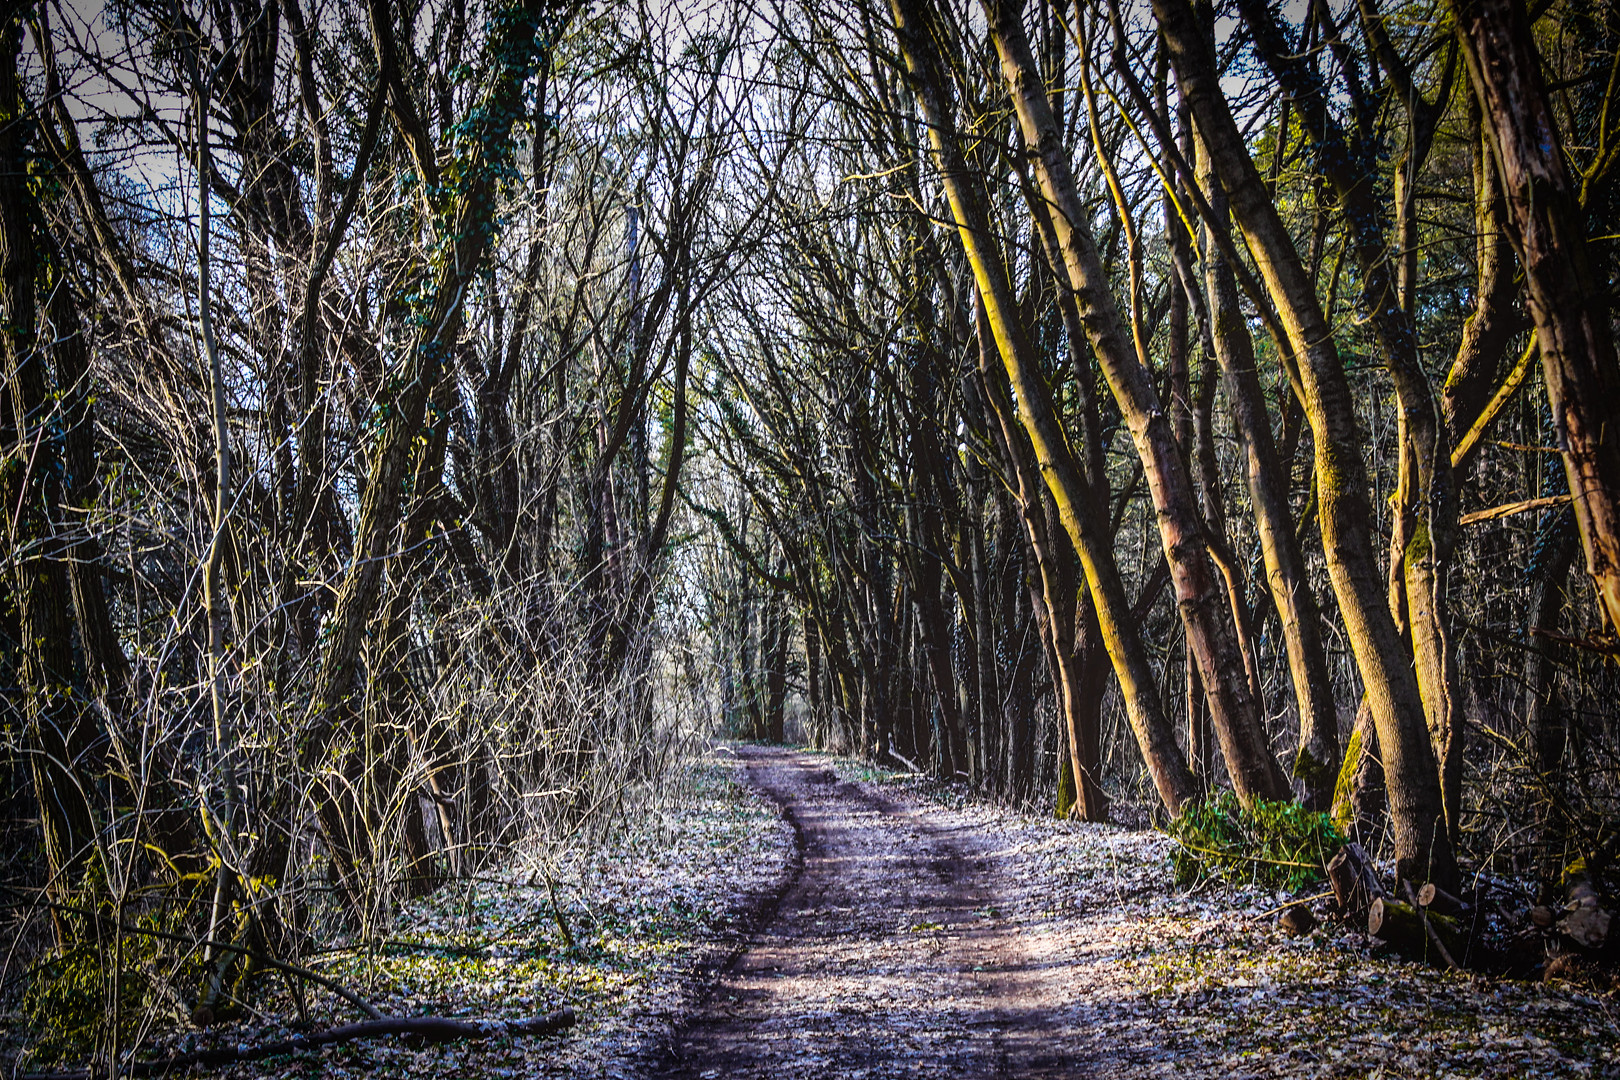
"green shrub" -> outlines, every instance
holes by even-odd
[[[1244,809],[1232,791],[1224,790],[1213,798],[1190,803],[1165,829],[1178,845],[1172,856],[1177,884],[1188,885],[1216,874],[1230,881],[1250,882],[1292,891],[1325,878],[1324,864],[1344,841],[1328,814],[1308,811],[1294,802],[1257,800],[1251,809]]]

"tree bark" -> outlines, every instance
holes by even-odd
[[[1524,320],[1513,308],[1519,292],[1513,252],[1505,222],[1506,210],[1498,169],[1474,99],[1470,98],[1472,167],[1475,188],[1476,274],[1474,310],[1464,323],[1462,339],[1443,387],[1440,404],[1457,475],[1464,476],[1474,449],[1478,447],[1478,427],[1492,397],[1492,386],[1513,334],[1524,328]]]
[[[1606,287],[1591,264],[1579,198],[1567,168],[1562,139],[1548,97],[1530,18],[1521,0],[1451,0],[1473,87],[1490,133],[1494,162],[1500,174],[1542,360],[1544,380],[1571,493],[1588,571],[1612,629],[1620,634],[1620,379]]]
[[[1209,28],[1187,0],[1154,0],[1153,10],[1175,67],[1181,92],[1188,101],[1218,177],[1272,299],[1298,363],[1303,402],[1313,433],[1319,518],[1327,566],[1372,709],[1388,779],[1401,875],[1450,885],[1457,872],[1445,822],[1437,768],[1411,658],[1395,626],[1372,548],[1372,512],[1353,397],[1313,284],[1244,143],[1221,89]]]
[[[1037,567],[1055,662],[1054,685],[1064,724],[1070,771],[1076,783],[1076,808],[1069,815],[1087,821],[1107,821],[1108,801],[1100,783],[1100,688],[1091,701],[1087,697],[1085,652],[1076,640],[1077,618],[1076,585],[1069,564],[1068,540],[1046,511],[1049,496],[1040,480],[1039,466],[1018,421],[982,301],[976,297],[980,376],[998,425],[1010,468],[1017,485],[1015,493]]]

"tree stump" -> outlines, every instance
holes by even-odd
[[[1345,844],[1327,865],[1326,870],[1340,916],[1346,921],[1354,923],[1368,911],[1373,901],[1385,895],[1383,888],[1376,875],[1365,852],[1358,843],[1351,842]]]
[[[1466,941],[1455,920],[1447,916],[1432,913],[1427,915],[1427,930],[1423,911],[1413,905],[1380,896],[1369,905],[1367,926],[1369,935],[1385,942],[1398,953],[1409,958],[1456,966],[1456,956],[1463,955]]]

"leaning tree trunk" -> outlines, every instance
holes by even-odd
[[[980,378],[998,424],[1009,470],[1016,482],[1015,494],[1038,571],[1054,665],[1054,683],[1065,731],[1069,767],[1076,784],[1076,808],[1069,815],[1088,821],[1105,821],[1108,813],[1107,797],[1099,782],[1100,752],[1100,717],[1094,703],[1085,700],[1085,653],[1076,647],[1076,586],[1069,562],[1066,539],[1047,510],[1048,498],[1040,478],[1039,467],[1020,426],[1008,390],[1006,375],[994,353],[995,346],[982,305],[978,303]]]
[[[896,31],[961,241],[973,271],[1007,375],[1019,397],[1021,421],[1029,435],[1060,516],[1080,556],[1132,726],[1161,799],[1173,814],[1196,790],[1159,701],[1153,669],[1134,624],[1110,544],[1092,506],[1092,496],[1059,421],[1035,351],[1024,328],[1006,274],[1005,261],[992,232],[984,192],[966,162],[956,136],[955,123],[937,48],[917,0],[890,0]]]
[[[1271,8],[1261,0],[1238,0],[1259,55],[1298,108],[1302,126],[1312,140],[1318,162],[1342,212],[1360,273],[1362,315],[1372,330],[1396,393],[1398,466],[1390,545],[1389,602],[1398,626],[1410,640],[1413,664],[1439,770],[1442,802],[1451,839],[1455,843],[1460,809],[1461,756],[1463,725],[1455,649],[1450,633],[1446,580],[1456,539],[1458,508],[1446,435],[1428,378],[1420,363],[1414,319],[1402,306],[1403,294],[1365,152],[1359,154],[1329,108],[1328,93],[1316,67],[1289,41]],[[1399,171],[1414,176],[1432,143],[1435,110],[1414,91],[1406,99],[1411,116],[1407,153]],[[1406,69],[1385,54],[1393,79]],[[1375,20],[1369,24],[1376,40],[1383,25]]]
[[[1326,562],[1371,707],[1386,774],[1400,875],[1412,879],[1454,884],[1456,869],[1445,821],[1438,771],[1411,656],[1395,626],[1373,550],[1367,476],[1351,390],[1311,278],[1246,147],[1221,87],[1210,31],[1189,0],[1154,0],[1153,9],[1186,100],[1210,155],[1212,170],[1221,182],[1294,351],[1305,410],[1313,431],[1319,520]]]
[[[1055,116],[1028,43],[1019,9],[1005,0],[984,0],[984,8],[1027,145],[1031,147],[1041,190],[1054,209],[1049,218],[1064,265],[1053,269],[1075,294],[1090,342],[1129,428],[1148,481],[1190,651],[1195,655],[1216,731],[1234,788],[1246,804],[1260,798],[1287,798],[1288,782],[1270,749],[1244,659],[1238,629],[1222,578],[1214,563],[1189,469],[1177,446],[1169,416],[1161,406],[1148,371],[1126,331],[1100,257],[1085,224],[1090,218],[1080,197]]]
[[[1578,192],[1566,166],[1562,139],[1550,104],[1530,19],[1521,0],[1451,0],[1476,96],[1482,107],[1507,202],[1542,361],[1545,382],[1588,569],[1611,626],[1620,633],[1620,376],[1608,302],[1608,288],[1591,264]]]
[[[1225,379],[1232,419],[1245,456],[1247,483],[1270,594],[1279,616],[1299,718],[1299,744],[1294,763],[1294,777],[1309,808],[1328,809],[1339,762],[1337,715],[1321,632],[1321,615],[1307,572],[1290,505],[1288,478],[1274,441],[1250,331],[1241,309],[1233,270],[1206,232],[1205,282],[1210,336]],[[1219,195],[1207,154],[1200,145],[1198,155],[1199,177],[1217,214],[1224,214],[1227,201]]]

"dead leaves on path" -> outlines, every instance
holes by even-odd
[[[1620,1076],[1620,1032],[1616,1002],[1558,986],[1477,979],[1376,956],[1359,939],[1323,929],[1292,939],[1275,928],[1276,894],[1218,884],[1183,893],[1172,888],[1168,841],[1155,833],[1021,816],[951,795],[948,806],[899,783],[883,785],[885,798],[910,801],[937,824],[984,838],[984,874],[997,885],[997,916],[1014,921],[1032,960],[1063,966],[1054,1038],[1072,1054],[1074,1073],[1123,1080],[1219,1078],[1575,1078]],[[737,786],[730,772],[705,764],[677,806],[639,823],[608,846],[558,861],[551,873],[583,956],[568,954],[551,919],[547,888],[530,882],[535,865],[516,864],[504,882],[444,893],[408,913],[397,939],[418,945],[455,945],[456,951],[380,950],[371,956],[334,955],[322,969],[363,985],[386,1010],[516,1016],[563,1003],[579,1009],[582,1024],[561,1039],[415,1049],[385,1044],[234,1069],[230,1077],[351,1077],[453,1076],[460,1080],[512,1077],[636,1077],[657,1054],[709,968],[722,961],[736,941],[739,910],[772,887],[790,857],[792,833],[770,806]],[[810,1035],[818,1023],[849,1021],[848,1011],[835,1016],[781,1020],[766,1034],[778,1040],[784,1074],[833,1075],[837,1067]],[[950,1053],[930,1045],[930,1055],[893,1061],[871,1076],[953,1075]],[[923,964],[945,927],[913,926],[902,935]],[[239,1041],[276,1029],[268,1024],[220,1034]],[[829,761],[846,778],[857,778],[857,767]]]

